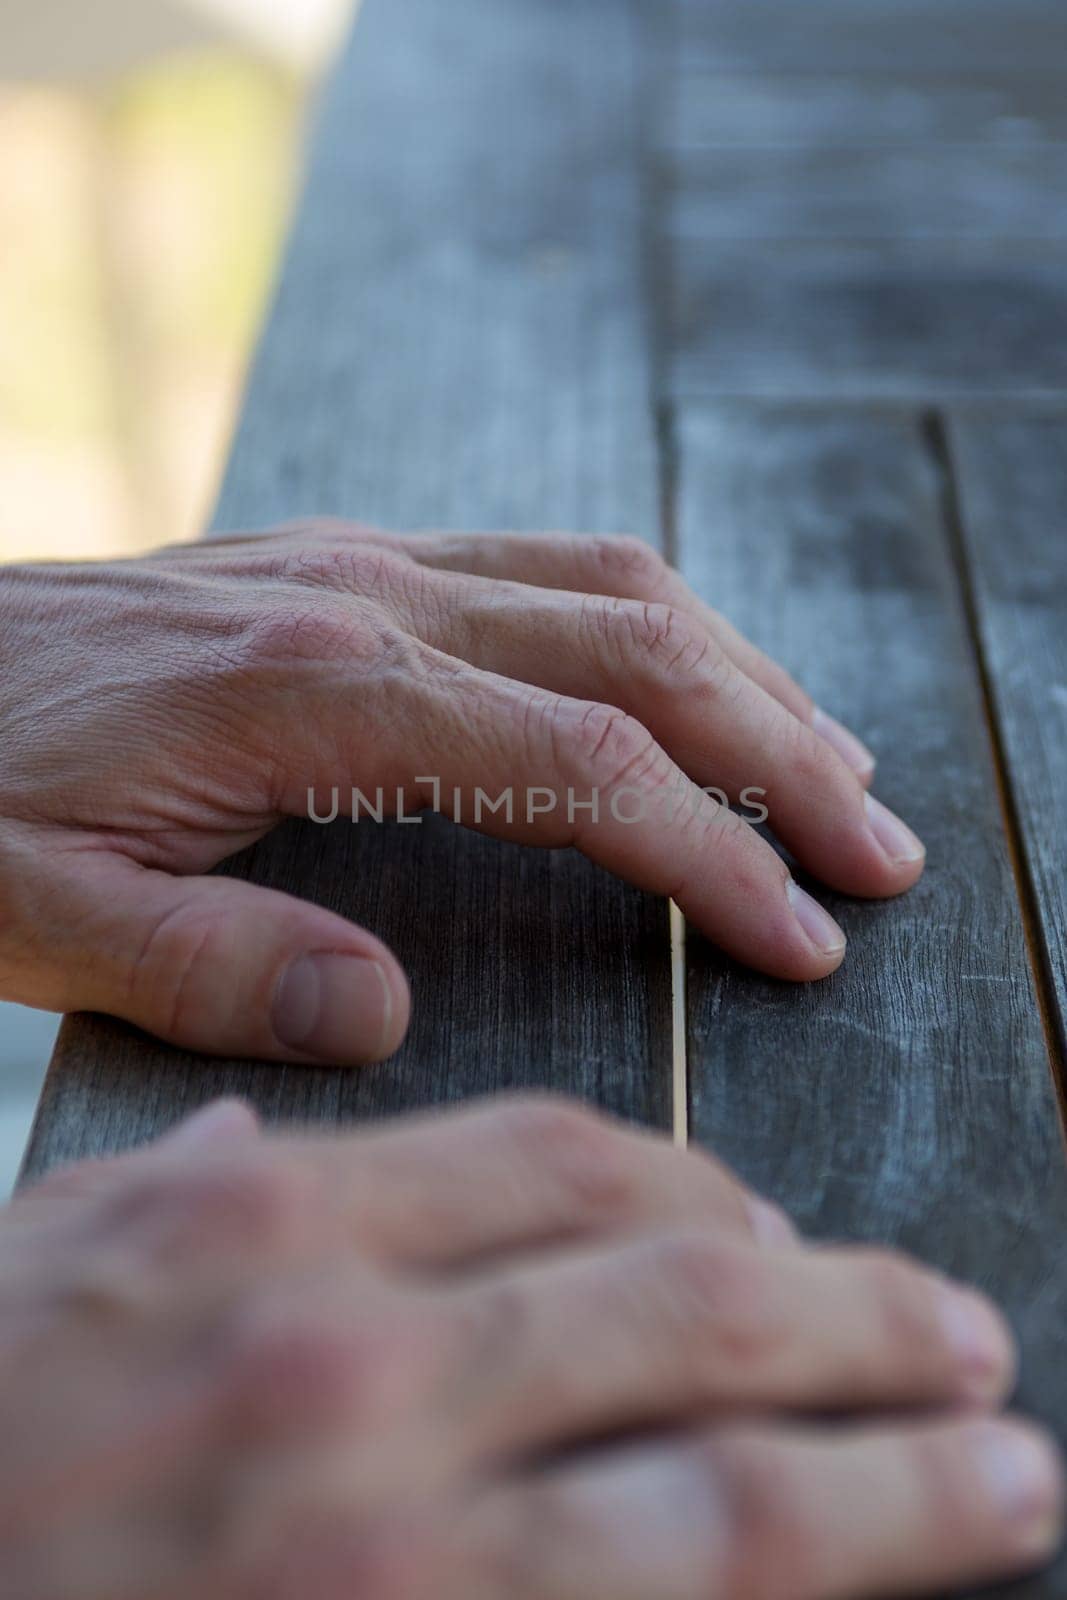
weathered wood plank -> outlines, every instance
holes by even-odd
[[[325,107],[303,208],[253,378],[217,521],[251,527],[310,512],[335,512],[392,525],[628,528],[656,538],[659,488],[645,331],[639,116],[642,59],[632,6],[611,0],[450,0],[369,0]],[[442,824],[414,829],[289,826],[237,866],[258,880],[313,897],[369,925],[393,944],[412,974],[416,1011],[409,1042],[390,1065],[364,1074],[203,1062],[103,1021],[68,1020],[49,1077],[26,1167],[31,1175],[64,1158],[142,1140],[206,1097],[228,1089],[248,1095],[270,1117],[349,1118],[513,1084],[547,1084],[601,1100],[623,1114],[666,1126],[670,1107],[669,959],[665,905],[630,892],[575,857],[513,850]]]
[[[1056,0],[893,0],[873,4],[855,0],[808,0],[801,6],[777,0],[676,0],[680,16],[680,38],[686,57],[693,62],[713,61],[722,68],[743,73],[757,63],[763,69],[789,72],[971,76],[981,73],[1060,76],[1067,53],[1067,15]]]
[[[440,818],[415,831],[409,827],[353,828],[342,820],[327,830],[294,824],[233,863],[233,870],[361,918],[399,950],[413,975],[414,1013],[409,1041],[390,1063],[357,1072],[213,1060],[180,1052],[110,1018],[66,1018],[42,1098],[25,1171],[29,1176],[81,1155],[121,1149],[151,1135],[194,1106],[221,1094],[238,1094],[253,1101],[267,1120],[339,1121],[507,1088],[567,1087],[636,1120],[666,1126],[670,1112],[669,990],[660,977],[664,957],[662,907],[648,897],[618,892],[569,856],[477,841]]]
[[[952,419],[948,433],[951,461],[957,472],[960,527],[994,715],[1007,770],[1010,803],[1036,913],[1034,935],[1049,1024],[1062,1067],[1067,1056],[1067,412],[1049,414],[975,414]]]
[[[677,96],[663,96],[659,143],[663,183],[661,260],[671,342],[671,388],[679,396],[922,402],[979,395],[1047,396],[1067,391],[1067,251],[1065,247],[1067,18],[1050,0],[1025,0],[1017,6],[945,0],[866,5],[829,0],[791,8],[776,0],[679,0],[671,69],[680,85]]]
[[[816,145],[835,144],[914,146],[936,141],[979,142],[1008,151],[1067,136],[1067,109],[1059,76],[996,75],[965,77],[826,75],[826,67],[810,73],[742,72],[681,57],[677,64],[674,92],[665,100],[662,139],[667,148],[682,150],[709,145]]]
[[[1007,241],[1067,241],[1067,142],[924,142],[880,148],[851,138],[840,142],[812,140],[810,144],[742,147],[730,144],[680,152],[670,200],[671,230],[683,252],[696,240],[750,240],[965,241],[981,248]]]
[[[820,701],[866,736],[880,758],[877,793],[916,827],[930,849],[926,875],[906,899],[879,904],[824,897],[851,940],[846,965],[825,983],[797,989],[742,971],[691,934],[688,947],[691,1128],[817,1234],[894,1241],[990,1290],[1006,1307],[1023,1341],[1022,1400],[1067,1437],[1067,1396],[1062,1357],[1067,1288],[1062,1242],[1067,1225],[1067,1176],[1056,1100],[1027,958],[981,701],[943,517],[939,468],[917,422],[895,413],[692,405],[679,417],[679,541],[684,572],[701,593],[795,669]],[[1064,1565],[1020,1592],[1035,1597],[1063,1594]]]
[[[1035,398],[1067,392],[1067,250],[1056,246],[1021,248],[1017,242],[980,248],[973,242],[771,244],[756,253],[749,244],[691,241],[675,257],[672,316],[674,350],[672,385],[679,396],[919,402],[990,396]]]

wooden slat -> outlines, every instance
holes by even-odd
[[[673,296],[673,387],[678,396],[919,403],[986,397],[1039,398],[1067,393],[1067,250],[1056,246],[1022,248],[1019,240],[982,248],[973,242],[771,243],[757,251],[749,244],[693,241],[677,252]]]
[[[695,64],[711,60],[722,68],[743,73],[753,66],[784,71],[883,76],[904,73],[915,76],[966,77],[982,73],[1015,74],[1027,77],[1060,76],[1067,53],[1067,14],[1057,0],[872,0],[807,0],[801,5],[779,0],[677,0],[680,17],[680,38],[686,57]]]
[[[693,405],[679,419],[679,539],[684,572],[701,593],[797,671],[820,701],[867,737],[881,760],[876,792],[916,827],[930,849],[926,875],[909,895],[893,903],[863,903],[822,895],[851,940],[846,965],[824,983],[798,988],[763,979],[730,964],[692,934],[688,944],[691,1129],[818,1235],[894,1241],[988,1289],[1005,1305],[1023,1340],[1022,1400],[1067,1436],[1067,1391],[1061,1354],[1067,1303],[1067,1176],[1056,1100],[1028,963],[978,684],[954,569],[938,462],[917,422],[896,413]],[[1034,1597],[1063,1595],[1065,1569],[1020,1591]]]
[[[948,432],[950,459],[958,478],[957,506],[977,629],[987,670],[990,699],[1009,777],[1009,803],[1020,837],[1021,865],[1033,903],[1035,956],[1043,984],[1049,1029],[1062,1071],[1067,1054],[1067,411],[1048,414],[974,414],[953,419]]]
[[[680,153],[671,204],[671,232],[683,252],[696,240],[791,241],[832,240],[965,242],[983,249],[1010,241],[1067,241],[1067,142],[917,142],[882,146],[865,143],[855,130],[846,142],[812,138],[811,143],[693,148]]]
[[[640,47],[631,6],[612,0],[448,0],[366,0],[354,43],[325,105],[306,196],[273,315],[259,355],[218,515],[221,526],[254,526],[309,512],[337,512],[396,526],[566,527],[658,533],[658,483],[642,295]],[[601,1100],[622,1114],[670,1124],[670,993],[666,906],[625,889],[575,857],[512,850],[442,824],[406,829],[288,827],[238,865],[257,880],[308,895],[369,925],[393,944],[414,978],[415,1018],[408,1044],[390,1065],[364,1074],[208,1062],[165,1048],[113,1023],[75,1019],[65,1025],[27,1157],[30,1175],[75,1154],[116,1148],[148,1136],[209,1095],[231,1089],[249,1096],[271,1117],[349,1118],[508,1085],[547,1084]]]
[[[923,402],[979,395],[1046,396],[1067,393],[1067,123],[1067,14],[1051,0],[1025,0],[1007,7],[989,0],[916,0],[860,5],[834,0],[790,7],[777,0],[679,0],[673,65],[681,90],[664,98],[658,137],[664,180],[662,261],[672,346],[671,385],[677,396]]]
[[[923,146],[935,141],[990,143],[995,152],[1010,152],[1067,136],[1067,110],[1060,77],[991,73],[963,77],[829,75],[826,62],[815,72],[736,71],[707,60],[703,65],[683,55],[678,63],[676,87],[664,106],[663,140],[669,147],[682,149],[716,144],[785,145],[837,144]]]
[[[1064,11],[1045,0],[1010,5],[933,0],[789,7],[776,0],[679,0],[680,96],[658,130],[664,186],[662,251],[672,352],[667,371],[677,404],[678,534],[686,576],[804,679],[817,698],[866,736],[881,758],[877,791],[919,829],[931,850],[925,879],[898,904],[827,901],[851,939],[846,966],[829,982],[799,991],[745,973],[690,937],[688,961],[691,1128],[818,1234],[894,1241],[985,1287],[1006,1306],[1023,1343],[1021,1402],[1067,1437],[1067,1392],[1061,1357],[1067,1286],[1061,1243],[1067,1221],[1067,1175],[1054,1072],[1061,1065],[1067,918],[1062,863],[1065,763],[1050,711],[1067,666],[1055,623],[1067,597],[1060,507],[1067,503],[1063,425],[1028,433],[1002,409],[997,424],[962,411],[947,440],[930,402],[1063,394],[1067,384],[1067,263],[1058,198],[1066,184]],[[1017,879],[1004,826],[983,674],[983,653],[1022,841]],[[1067,1563],[1009,1592],[1052,1600],[1065,1592]],[[1024,924],[1030,900],[1036,906],[1034,985]],[[974,603],[962,582],[970,556]]]

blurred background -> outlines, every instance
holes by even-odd
[[[0,0],[0,559],[94,558],[196,536],[210,512],[254,338],[266,304],[296,187],[311,95],[353,13],[356,0],[11,0]],[[57,1021],[49,1016],[0,1003],[0,1195],[13,1183]]]

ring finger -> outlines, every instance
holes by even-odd
[[[849,1600],[922,1594],[1024,1571],[1050,1557],[1060,1536],[1063,1492],[1060,1467],[1045,1436],[1017,1422],[947,1422],[845,1430],[737,1429],[710,1434],[700,1441],[632,1449],[598,1461],[552,1469],[487,1495],[459,1531],[453,1574],[438,1592],[484,1600],[705,1600]]]

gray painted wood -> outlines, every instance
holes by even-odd
[[[112,1019],[79,1016],[66,1019],[46,1082],[27,1162],[28,1177],[80,1155],[118,1150],[151,1137],[194,1107],[221,1094],[238,1094],[254,1103],[267,1121],[341,1122],[510,1088],[571,1090],[636,1120],[666,1126],[670,1115],[669,987],[661,975],[666,958],[663,907],[651,898],[627,892],[565,852],[540,852],[477,838],[439,818],[418,827],[334,825],[328,829],[292,823],[233,863],[231,870],[350,914],[377,930],[400,954],[412,976],[414,1012],[410,1036],[399,1054],[381,1067],[351,1071],[212,1060],[178,1051]]]
[[[772,0],[678,0],[671,64],[680,93],[662,97],[661,146],[664,299],[671,340],[671,387],[678,396],[926,402],[984,395],[1042,396],[1067,392],[1067,251],[1063,229],[1067,188],[1067,13],[1045,0],[1003,6],[1000,0],[904,0],[895,4],[822,0],[797,8]]]
[[[932,141],[991,144],[996,151],[1011,151],[1067,136],[1067,110],[1060,78],[991,74],[961,78],[827,75],[825,62],[816,72],[736,71],[709,61],[702,64],[682,54],[676,63],[673,93],[665,100],[662,139],[668,148],[682,151],[707,145],[798,146],[850,143],[860,146],[917,147]]]
[[[1067,55],[1067,12],[1053,0],[808,0],[801,6],[784,0],[675,0],[680,18],[679,37],[686,58],[695,63],[714,62],[720,69],[743,72],[756,65],[762,70],[884,76],[905,73],[911,76],[970,78],[983,75],[1061,76]]]
[[[1064,422],[1019,415],[1020,396],[1062,396],[1067,378],[1067,269],[1057,200],[1065,181],[1063,11],[1047,4],[774,4],[769,0],[679,0],[675,69],[682,90],[656,130],[663,184],[661,266],[676,420],[678,544],[686,575],[871,742],[881,759],[877,790],[928,840],[930,863],[918,889],[890,906],[825,898],[851,938],[847,965],[828,982],[799,991],[741,971],[694,937],[688,944],[691,1128],[818,1234],[894,1241],[990,1290],[1007,1308],[1023,1344],[1021,1401],[1067,1438],[1067,1391],[1062,1380],[1067,1269],[1062,1265],[1067,1183],[1055,1071],[1062,1071],[1067,910],[1063,870],[1065,743],[1052,706],[1065,671]],[[1013,876],[985,710],[985,673],[1023,843],[1020,881]],[[1051,1573],[1001,1592],[1053,1599],[1067,1584],[1064,1561]],[[943,399],[960,405],[948,437],[926,408]],[[1039,994],[1029,964],[1023,905],[1032,915]],[[984,396],[1013,397],[994,414],[974,410]]]
[[[1067,250],[1054,246],[1021,248],[1019,241],[981,248],[973,242],[771,242],[761,251],[746,243],[695,240],[674,254],[676,279],[672,290],[673,386],[678,397],[731,397],[774,400],[893,401],[918,405],[990,397],[1037,398],[1067,393]]]
[[[952,420],[947,438],[957,476],[960,532],[967,558],[977,628],[989,676],[991,698],[1035,913],[1034,940],[1047,998],[1050,1025],[1062,1060],[1067,1059],[1067,413],[974,414]]]
[[[688,942],[691,1129],[818,1235],[893,1241],[982,1286],[1005,1305],[1023,1341],[1022,1401],[1067,1436],[1063,1357],[1067,1303],[1067,1179],[1057,1103],[1025,949],[1020,910],[1000,817],[993,764],[945,520],[939,466],[916,421],[895,413],[693,405],[679,417],[679,539],[683,571],[702,594],[790,665],[824,705],[867,737],[880,760],[876,792],[915,826],[929,847],[928,867],[919,885],[897,903],[863,903],[820,893],[849,936],[847,963],[829,981],[800,988],[764,979],[729,963],[693,934]],[[1067,1568],[1012,1593],[1060,1596]]]
[[[255,526],[311,512],[335,512],[389,525],[635,530],[656,539],[659,490],[643,300],[640,147],[641,52],[633,7],[603,0],[369,0],[321,116],[307,192],[251,383],[217,518],[218,526]],[[395,947],[412,975],[416,1015],[407,1045],[389,1065],[362,1074],[202,1061],[103,1020],[68,1019],[46,1086],[26,1169],[31,1175],[78,1153],[115,1149],[147,1137],[205,1098],[229,1090],[248,1095],[269,1118],[347,1119],[490,1089],[545,1084],[583,1094],[648,1123],[669,1123],[670,1031],[666,910],[570,855],[519,851],[441,824],[416,828],[290,826],[245,856],[234,870],[317,899],[372,927]]]
[[[823,240],[964,242],[986,248],[1010,241],[1067,241],[1067,144],[1048,141],[917,142],[880,146],[862,143],[854,132],[845,144],[813,139],[810,143],[696,148],[682,152],[671,202],[671,230],[682,251],[693,241]]]

